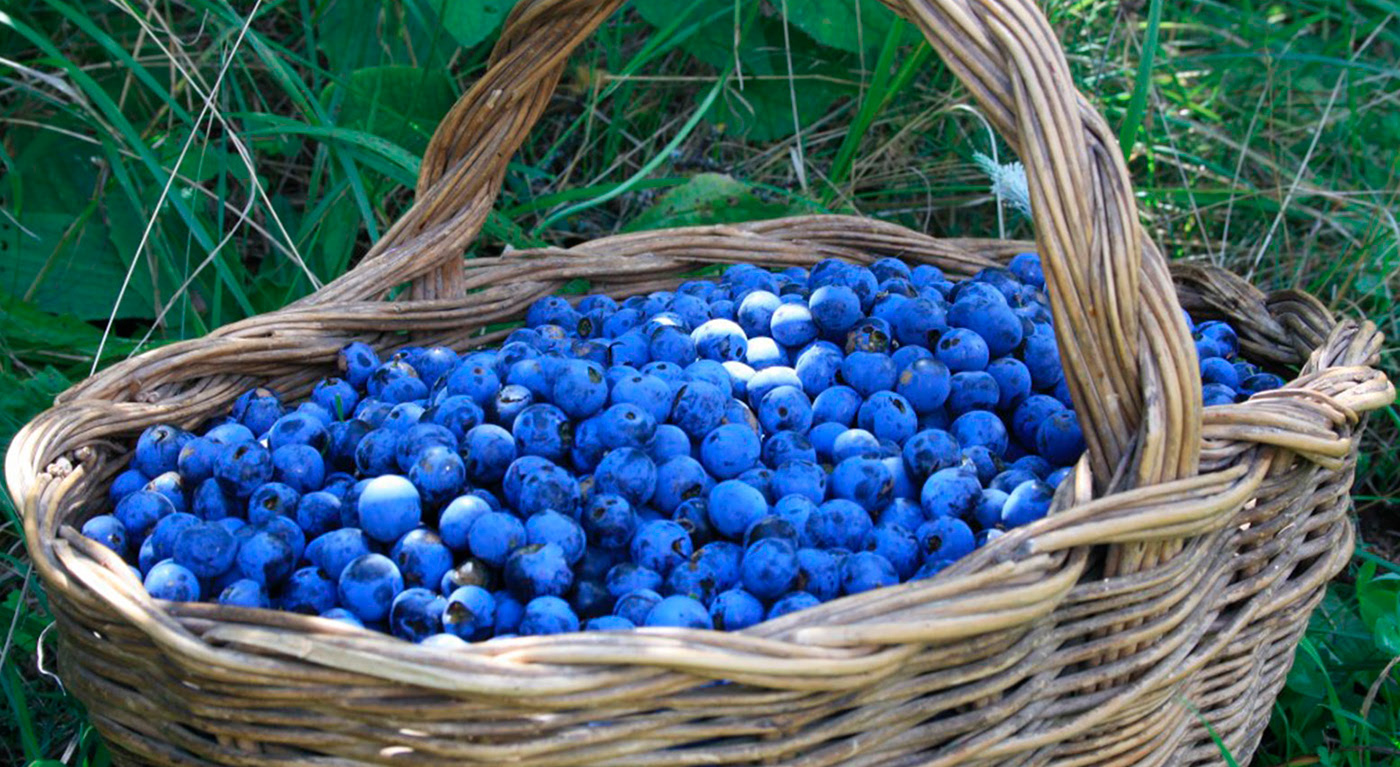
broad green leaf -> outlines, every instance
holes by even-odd
[[[791,0],[788,5],[789,21],[822,45],[853,53],[858,52],[863,48],[868,52],[877,52],[895,17],[888,8],[876,0]]]
[[[513,6],[513,0],[427,0],[428,4],[434,9],[447,31],[461,47],[470,48],[480,44],[496,32]]]
[[[800,212],[792,205],[780,202],[765,202],[758,197],[750,186],[727,175],[710,173],[698,175],[685,184],[667,192],[653,205],[634,218],[625,229],[631,231],[693,225],[732,223],[750,220],[775,218]]]
[[[420,158],[434,130],[455,101],[456,96],[454,84],[444,72],[403,66],[386,66],[362,69],[353,73],[345,86],[334,83],[328,86],[322,97],[324,104],[340,103],[336,122],[338,127],[365,131],[402,147]]]
[[[72,314],[84,320],[107,319],[126,276],[127,267],[111,245],[107,227],[99,216],[76,213],[43,212],[21,214],[17,225],[5,217],[0,217],[0,290],[22,297],[28,295],[45,312]],[[151,268],[138,264],[132,275],[126,295],[116,314],[117,318],[153,316]]]
[[[332,73],[340,75],[365,68],[392,64],[411,65],[434,71],[444,71],[447,63],[457,46],[435,11],[444,2],[456,4],[465,0],[321,0],[316,5],[314,24],[317,32],[317,44],[329,63]]]
[[[95,353],[101,337],[101,331],[93,325],[66,314],[51,314],[0,290],[0,335],[7,353],[33,363],[51,362],[57,364],[71,363],[85,365]],[[127,354],[134,346],[125,338],[111,337],[103,354],[107,358]]]
[[[783,42],[781,22],[775,19],[760,19],[740,34],[736,50],[735,5],[739,4],[740,18],[746,17],[754,0],[633,0],[633,7],[648,24],[659,29],[668,27],[684,12],[686,21],[675,33],[680,40],[679,47],[701,61],[722,70],[732,63],[738,53],[744,74],[765,75],[778,74],[781,70],[775,67],[775,52],[780,53]]]
[[[770,142],[791,136],[797,128],[809,126],[821,118],[836,101],[849,92],[847,88],[825,80],[799,80],[791,83],[784,79],[747,80],[741,89],[734,81],[712,108],[708,118],[722,133],[743,137],[754,142]],[[796,104],[797,125],[794,122],[794,100]]]
[[[1380,616],[1376,622],[1373,629],[1377,647],[1392,656],[1400,655],[1400,614],[1393,613]]]
[[[1368,579],[1357,579],[1357,599],[1360,615],[1365,624],[1375,630],[1378,623],[1384,616],[1392,616],[1400,612],[1400,575],[1388,573]]]
[[[71,385],[67,378],[51,367],[46,367],[30,375],[18,376],[0,369],[0,451],[7,450],[15,432],[36,415],[52,406],[55,397]]]

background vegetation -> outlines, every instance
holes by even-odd
[[[511,0],[3,0],[0,11],[0,446],[58,392],[103,364],[287,303],[347,269],[407,204],[421,153],[438,119],[480,72]],[[1024,215],[998,203],[978,153],[1010,161],[954,79],[912,30],[872,0],[631,0],[575,57],[551,109],[515,161],[478,251],[575,241],[619,230],[777,216],[800,211],[855,211],[943,235],[1032,235]],[[1267,288],[1302,286],[1342,313],[1372,317],[1395,339],[1400,153],[1400,4],[1392,0],[1047,0],[1079,83],[1120,131],[1147,224],[1170,255],[1227,265]],[[1364,538],[1353,566],[1332,588],[1302,647],[1258,764],[1376,765],[1400,763],[1400,570],[1396,562],[1396,410],[1372,418],[1373,457],[1362,465],[1355,495]],[[8,499],[0,498],[0,662],[0,760],[7,764],[106,764],[106,755],[77,704],[43,668],[47,612]]]

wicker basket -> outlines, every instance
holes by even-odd
[[[1103,120],[1075,89],[1049,25],[1031,0],[899,0],[896,9],[918,24],[1028,166],[1038,242],[944,241],[870,219],[824,216],[630,234],[577,246],[461,261],[491,206],[509,160],[547,104],[570,53],[622,0],[522,0],[511,15],[488,72],[451,111],[426,151],[415,204],[355,270],[294,305],[122,363],[74,387],[20,433],[6,459],[6,479],[23,512],[27,542],[60,627],[59,676],[86,705],[119,762],[194,765],[380,764],[647,765],[737,764],[848,765],[1060,764],[1191,765],[1223,762],[1210,731],[1242,762],[1256,746],[1311,610],[1353,549],[1348,501],[1363,413],[1392,401],[1394,389],[1373,365],[1381,339],[1371,323],[1336,322],[1315,298],[1292,291],[1265,295],[1225,272],[1196,266],[1172,270],[1138,226],[1122,156]],[[455,651],[425,648],[315,617],[151,600],[120,560],[73,529],[104,507],[106,488],[139,430],[160,421],[195,426],[256,382],[298,397],[330,371],[339,347],[360,338],[387,350],[412,340],[464,349],[500,340],[483,328],[520,317],[529,303],[577,277],[616,297],[675,286],[685,273],[707,263],[809,264],[833,256],[866,262],[888,254],[962,275],[1035,246],[1044,258],[1063,360],[1091,449],[1057,496],[1055,514],[978,550],[935,578],[848,597],[735,633],[661,629],[498,640]],[[1253,360],[1302,368],[1295,382],[1237,405],[1202,409],[1195,351],[1177,303],[1199,315],[1229,318]],[[382,297],[406,281],[413,287],[396,303]]]

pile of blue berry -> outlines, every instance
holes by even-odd
[[[541,298],[500,348],[459,355],[447,348],[403,348],[386,361],[361,342],[343,348],[339,377],[323,379],[295,409],[266,387],[239,396],[231,413],[193,434],[165,424],[144,431],[130,466],[111,486],[112,512],[89,519],[82,532],[121,555],[155,598],[310,613],[432,644],[573,631],[673,626],[735,630],[839,597],[931,575],[1004,531],[1040,519],[1085,443],[1061,369],[1039,258],[1024,254],[957,284],[936,268],[882,258],[867,268],[836,260],[775,272],[741,264],[714,280],[620,301],[603,296]],[[1237,358],[1239,338],[1224,322],[1194,324],[1207,404],[1233,402],[1284,382]]]

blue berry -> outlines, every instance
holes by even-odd
[[[495,623],[496,601],[490,592],[478,586],[468,585],[456,589],[448,596],[441,620],[444,631],[467,640],[486,638]]]
[[[767,515],[769,507],[767,500],[763,493],[751,485],[740,480],[727,480],[716,484],[709,492],[708,503],[711,526],[724,536],[732,539],[740,537],[753,523]]]
[[[404,588],[403,579],[396,565],[389,558],[379,554],[365,554],[347,563],[338,580],[338,593],[341,604],[363,622],[368,623],[382,620],[388,615],[394,600]]]
[[[128,545],[128,536],[126,527],[118,518],[112,515],[98,515],[85,522],[82,527],[82,534],[87,537],[105,546],[121,557],[125,557]]]
[[[512,552],[527,543],[527,535],[524,525],[513,515],[503,512],[493,511],[479,516],[469,529],[469,548],[473,555],[493,566],[499,567],[504,565]]]
[[[301,497],[299,492],[287,485],[277,482],[270,482],[261,486],[249,497],[247,505],[247,518],[250,523],[256,525],[264,524],[278,516],[294,517],[297,513]]]
[[[176,534],[172,548],[172,557],[175,562],[183,566],[200,578],[214,578],[227,572],[233,567],[238,550],[238,544],[233,534],[221,525],[213,522],[203,522],[187,527]]]
[[[851,388],[843,385],[836,385],[821,391],[812,402],[812,421],[817,424],[830,422],[848,426],[853,424],[862,402],[861,395]]]
[[[1235,403],[1236,399],[1236,394],[1235,390],[1222,384],[1214,383],[1208,383],[1203,386],[1203,406],[1212,406],[1227,405]]]
[[[1045,287],[1044,275],[1039,256],[1035,253],[1028,252],[1015,255],[1008,264],[1008,269],[1024,283],[1036,288],[1041,288]]]
[[[180,512],[175,512],[160,519],[152,529],[150,537],[157,561],[173,557],[175,539],[181,532],[201,524],[201,519],[191,514]]]
[[[430,589],[415,587],[404,590],[395,597],[391,604],[388,623],[391,633],[398,638],[417,643],[443,630],[442,617],[446,607],[446,599]]]
[[[898,443],[902,443],[914,434],[917,428],[917,416],[911,404],[905,397],[890,391],[881,391],[873,394],[860,406],[857,419],[860,428],[870,432],[881,440],[891,440]]]
[[[613,566],[608,572],[605,579],[607,591],[615,598],[619,598],[631,592],[643,589],[655,591],[660,589],[664,581],[663,577],[658,573],[630,562],[626,562]]]
[[[926,561],[952,562],[972,551],[975,545],[974,536],[966,522],[953,517],[938,517],[922,525],[915,533],[920,549]]]
[[[940,302],[928,297],[918,297],[910,300],[902,305],[893,325],[894,335],[901,345],[911,347],[917,346],[932,349],[948,330],[945,307]]]
[[[720,593],[710,602],[708,611],[714,628],[723,631],[738,631],[764,621],[764,605],[753,595],[742,589],[731,589]]]
[[[410,531],[397,541],[390,552],[390,556],[399,570],[407,587],[436,587],[453,564],[452,553],[436,533],[426,528],[419,528]]]
[[[999,300],[969,296],[958,298],[949,309],[947,316],[948,323],[955,328],[965,328],[974,332],[983,339],[991,356],[999,357],[1010,353],[1020,345],[1023,335],[1022,322],[1006,303],[1004,297],[998,296]]]
[[[280,584],[293,570],[297,558],[292,545],[282,536],[268,530],[256,531],[239,546],[236,558],[238,569],[243,577],[268,587]]]
[[[958,468],[946,468],[934,472],[923,485],[920,498],[926,517],[933,519],[944,517],[964,517],[970,514],[981,496],[981,486],[976,476]]]
[[[520,600],[527,601],[539,596],[565,596],[573,583],[573,573],[561,547],[554,543],[525,545],[512,551],[505,564],[505,583],[510,592]]]
[[[238,579],[229,584],[222,590],[217,598],[217,603],[226,606],[267,609],[272,606],[267,592],[263,585],[255,581],[247,579]]]
[[[812,594],[820,601],[828,601],[841,595],[842,579],[841,558],[827,550],[815,548],[802,548],[797,551],[798,573],[793,585],[794,589]]]
[[[617,598],[613,611],[614,615],[627,619],[635,625],[644,625],[650,610],[662,601],[662,596],[654,590],[644,588],[635,590]]]
[[[720,589],[730,584],[721,585],[709,564],[698,560],[692,557],[691,561],[683,563],[674,568],[668,576],[666,582],[668,594],[687,596],[706,605]]]
[[[423,519],[419,492],[408,479],[395,475],[383,475],[370,480],[361,491],[357,503],[359,527],[372,539],[387,544],[398,540],[402,535],[420,524]]]
[[[782,304],[780,298],[772,292],[757,290],[750,293],[739,302],[736,312],[736,320],[747,338],[766,337],[770,332],[773,315]]]
[[[1003,509],[1002,518],[1002,526],[1008,528],[1024,525],[1044,517],[1048,512],[1053,499],[1054,491],[1049,485],[1038,480],[1029,480],[1021,484],[1011,491]]]
[[[283,587],[278,602],[278,608],[285,611],[310,615],[318,615],[335,607],[337,596],[337,584],[321,569],[315,566],[302,568],[292,573]]]
[[[222,450],[222,446],[205,437],[187,439],[180,450],[177,460],[177,470],[181,478],[193,486],[213,476],[214,464]],[[118,483],[114,482],[114,491]]]
[[[503,590],[491,593],[496,603],[494,622],[497,635],[514,633],[518,631],[525,614],[526,606],[507,592]]]
[[[854,501],[868,512],[872,512],[886,505],[893,498],[893,477],[888,467],[878,459],[859,457],[852,457],[841,461],[832,472],[830,482],[831,493],[834,497]]]
[[[836,464],[853,457],[878,458],[882,456],[882,449],[879,439],[869,432],[862,429],[848,429],[836,438],[832,446],[832,458]]]
[[[820,341],[810,345],[798,353],[794,365],[794,370],[804,391],[813,392],[823,392],[837,385],[839,376],[842,370],[844,357],[839,347],[824,341]]]
[[[883,556],[873,551],[859,551],[845,558],[841,567],[842,589],[845,594],[854,594],[899,583],[899,577],[893,565]]]
[[[712,431],[701,441],[700,451],[702,464],[713,475],[721,479],[733,478],[756,464],[760,458],[761,446],[758,435],[750,428],[745,425],[731,423],[720,426]]]
[[[766,616],[766,620],[772,620],[791,613],[817,606],[821,602],[818,598],[806,591],[794,591],[784,596],[773,604]]]
[[[797,549],[791,542],[778,538],[765,538],[750,545],[744,552],[740,568],[742,582],[746,590],[762,599],[774,599],[789,590],[798,573]]]
[[[1009,494],[1003,490],[991,488],[983,490],[980,498],[972,513],[973,520],[983,529],[995,527],[1002,523],[1003,513]]]
[[[995,455],[1000,456],[1005,454],[1009,443],[1009,438],[1002,419],[988,410],[972,410],[957,417],[949,427],[949,434],[963,447],[984,446]]]
[[[841,548],[852,550],[859,548],[866,535],[873,525],[868,512],[859,505],[851,501],[837,498],[827,501],[811,512],[803,529],[799,530],[801,546],[826,549]]]
[[[151,478],[170,471],[177,471],[181,450],[192,437],[174,427],[167,425],[158,425],[147,428],[139,437],[132,459],[132,467]]]
[[[116,476],[109,491],[109,500],[114,506],[129,495],[142,489],[150,480],[147,476],[135,469],[128,469]]]
[[[1287,383],[1279,376],[1272,373],[1263,372],[1254,374],[1243,379],[1238,386],[1238,391],[1242,398],[1248,398],[1259,392],[1281,388]]]
[[[806,394],[799,387],[789,386],[779,386],[765,394],[758,407],[757,414],[761,425],[769,434],[785,430],[804,432],[810,428],[812,421],[812,405]]]
[[[934,352],[936,358],[944,364],[951,372],[976,371],[984,370],[990,359],[990,352],[985,340],[975,332],[964,328],[955,328],[944,334],[940,339]]]
[[[186,568],[168,559],[154,565],[146,575],[143,584],[148,592],[153,598],[171,601],[188,602],[200,601],[201,588],[198,578]]]
[[[922,560],[917,541],[914,535],[910,530],[900,526],[883,524],[875,527],[868,533],[865,540],[864,549],[879,554],[892,565],[900,580],[908,579],[916,571]]]
[[[229,493],[241,498],[245,498],[252,494],[257,488],[271,479],[274,471],[271,454],[266,448],[254,441],[226,445],[214,465],[214,475]]]
[[[629,503],[619,495],[597,494],[590,501],[582,519],[582,524],[590,542],[606,550],[616,550],[625,547],[632,539],[638,524],[638,520]]]
[[[1050,389],[1063,380],[1063,371],[1060,361],[1054,330],[1047,324],[1036,324],[1031,333],[1025,337],[1021,357],[1031,375],[1033,388],[1038,391],[1044,391]]]
[[[573,517],[578,517],[583,492],[578,480],[561,467],[547,463],[525,478],[516,494],[515,507],[521,515],[527,516],[548,509],[552,509]]]
[[[1024,363],[1013,357],[1001,357],[990,362],[986,370],[995,383],[998,396],[995,406],[1004,411],[1012,408],[1031,393],[1032,379],[1029,371]]]
[[[893,391],[897,385],[898,373],[892,358],[887,354],[876,352],[857,351],[848,355],[842,363],[841,374],[846,383],[864,397],[869,397],[879,391]]]
[[[895,499],[881,511],[876,520],[877,525],[897,525],[909,530],[915,530],[924,520],[924,515],[921,507],[916,500],[900,497]]]
[[[352,527],[345,527],[326,533],[312,540],[307,546],[305,552],[306,558],[326,572],[328,576],[337,581],[347,565],[356,558],[371,553],[371,541],[360,529]]]
[[[740,325],[732,321],[724,319],[713,319],[700,324],[690,334],[696,352],[700,357],[721,362],[732,360],[740,360],[744,358],[748,347],[748,336]]]
[[[827,476],[820,466],[809,460],[794,460],[781,463],[772,480],[772,493],[779,498],[790,495],[803,495],[815,503],[822,501],[825,497],[827,482]]]
[[[1052,397],[1041,394],[1033,394],[1024,400],[1016,407],[1011,420],[1011,430],[1014,437],[1025,447],[1034,448],[1037,429],[1053,415],[1066,409],[1064,405]]]
[[[246,392],[235,401],[232,411],[233,417],[240,423],[245,426],[255,435],[264,435],[285,412],[279,397],[274,391],[264,388],[256,388]],[[150,471],[145,473],[153,475]]]
[[[611,615],[604,615],[590,619],[586,623],[584,628],[588,631],[609,631],[630,630],[636,627],[632,622],[619,616]]]
[[[654,520],[642,524],[637,530],[631,544],[632,559],[639,565],[665,575],[675,566],[689,558],[693,552],[693,544],[686,530],[678,523],[668,520]]]
[[[290,444],[275,449],[272,454],[272,461],[274,469],[274,479],[291,487],[300,493],[310,492],[318,489],[324,484],[325,470],[324,461],[319,451],[309,445],[301,444]]]
[[[648,613],[644,625],[702,629],[714,629],[713,622],[704,604],[690,597],[676,595],[667,597],[656,604]]]
[[[1074,463],[1085,450],[1084,436],[1075,411],[1062,410],[1047,417],[1036,431],[1035,444],[1039,453],[1055,465],[1066,465]]]

